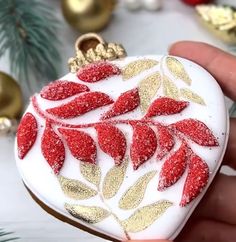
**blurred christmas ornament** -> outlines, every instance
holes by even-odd
[[[212,2],[212,0],[182,0],[183,2],[189,5],[195,6],[201,4],[206,4]]]
[[[137,10],[138,10],[142,7],[146,8],[148,10],[152,11],[159,10],[162,6],[162,0],[124,0],[124,3],[127,8],[132,11]]]
[[[117,0],[62,0],[61,2],[63,15],[69,24],[74,28],[82,32],[98,31],[104,28],[108,23],[111,17],[114,8]]]
[[[10,119],[6,117],[0,117],[0,136],[4,136],[9,134],[12,133],[16,132],[17,128],[17,120],[13,119]]]
[[[22,93],[20,87],[14,79],[10,76],[2,72],[0,72],[0,117],[6,117],[10,119],[14,119],[19,118],[20,115],[23,107],[23,102]]]
[[[200,17],[201,21],[207,28],[209,30],[218,37],[225,42],[231,44],[236,44],[236,10],[235,8],[230,6],[208,5],[200,5],[196,7],[196,10]]]

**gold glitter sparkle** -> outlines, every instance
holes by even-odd
[[[96,191],[85,184],[78,180],[71,179],[63,177],[64,176],[59,176],[58,179],[60,183],[62,191],[63,191],[65,195],[73,199],[80,200],[82,200],[90,198],[97,195],[97,191]]]
[[[136,76],[142,72],[151,68],[158,64],[159,62],[155,60],[149,59],[141,59],[143,60],[139,60],[129,63],[122,71],[122,76],[124,80],[127,80]]]
[[[73,205],[65,203],[65,209],[74,217],[78,219],[80,219],[86,222],[91,224],[98,223],[105,219],[106,218],[110,215],[109,211],[103,208],[95,206],[91,206]]]
[[[94,164],[84,163],[86,162],[80,162],[80,169],[81,173],[86,180],[92,183],[97,186],[99,185],[101,177],[101,171],[99,166]]]
[[[133,186],[132,186],[126,191],[122,197],[119,202],[119,208],[127,210],[137,208],[142,201],[144,197],[147,187],[148,184],[155,175],[156,173],[156,171],[152,171],[147,173],[141,177],[135,182]]]
[[[162,200],[164,201],[159,201],[155,203],[142,207],[137,210],[127,219],[123,221],[122,222],[122,226],[123,225],[127,232],[131,232],[133,233],[142,231],[149,227],[152,224],[161,216],[162,216],[169,207],[172,206],[172,203],[166,200]]]
[[[188,100],[202,105],[206,105],[203,99],[203,98],[200,97],[200,96],[189,89],[187,88],[182,88],[181,90],[180,88],[180,93],[182,97]]]
[[[166,64],[169,70],[173,76],[177,78],[182,80],[183,81],[187,84],[190,85],[192,81],[191,80],[182,63],[175,58],[171,57],[167,57],[166,60]]]
[[[126,171],[128,164],[128,159],[126,158],[121,165],[117,166],[116,165],[111,168],[107,173],[104,179],[102,191],[104,199],[109,199],[116,195],[120,187],[123,182]]]
[[[164,76],[163,79],[163,84],[164,92],[165,96],[175,99],[179,99],[179,91],[177,87],[172,80],[171,80],[166,76]]]
[[[139,90],[140,101],[140,105],[142,112],[146,112],[150,104],[152,99],[156,94],[161,85],[161,77],[159,73],[157,72],[153,74],[142,80],[139,84],[138,90]]]

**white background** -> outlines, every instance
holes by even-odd
[[[120,42],[125,46],[129,55],[160,54],[166,54],[169,46],[176,41],[185,39],[203,41],[213,44],[224,49],[228,49],[228,47],[219,41],[199,25],[193,8],[185,6],[180,0],[163,0],[164,3],[163,10],[159,12],[153,12],[144,11],[132,13],[123,8],[122,4],[117,7],[112,20],[108,27],[102,33],[105,39],[109,41]],[[70,226],[52,217],[42,210],[31,198],[23,186],[20,178],[15,166],[13,147],[14,137],[0,137],[0,226],[8,230],[16,231],[16,236],[22,237],[21,241],[28,242],[76,242],[80,241],[89,242],[101,242],[102,240]],[[61,51],[63,59],[63,68],[60,75],[64,75],[68,72],[66,63],[68,58],[74,55],[74,42],[79,34],[73,30],[65,23],[61,14],[60,5],[60,1],[56,0],[47,1],[52,5],[55,12],[62,21],[60,32],[58,38],[62,41]],[[0,70],[9,72],[8,57],[0,59]],[[218,3],[227,3],[236,4],[233,0],[222,0]]]

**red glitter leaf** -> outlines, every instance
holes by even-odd
[[[23,159],[32,147],[34,145],[37,135],[37,122],[35,118],[32,114],[28,112],[28,113],[25,114],[20,123],[18,127],[17,134],[17,141],[18,153],[18,157],[21,159]]]
[[[103,115],[102,119],[108,119],[119,115],[124,114],[133,110],[139,106],[140,102],[140,100],[138,90],[136,87],[135,89],[133,89],[121,94],[113,105],[111,109]]]
[[[70,82],[61,80],[57,80],[57,81],[51,83],[45,87],[44,87],[40,93],[41,97],[45,99],[54,101],[58,100],[62,100],[69,97],[73,96],[80,93],[89,91],[89,88],[85,85],[73,82]]]
[[[170,115],[179,113],[189,105],[189,103],[185,101],[177,101],[173,99],[166,97],[163,97],[156,99],[150,106],[145,117],[150,117],[164,115]]]
[[[77,74],[78,77],[81,81],[93,83],[101,80],[115,75],[119,75],[121,72],[119,68],[113,64],[110,63],[105,61],[100,61],[95,63],[89,64],[79,70]]]
[[[195,154],[192,154],[190,158],[188,174],[184,185],[182,198],[180,204],[180,206],[184,207],[188,204],[199,195],[202,190],[206,185],[208,181],[209,177],[209,168],[207,164],[199,157]]]
[[[64,163],[65,157],[65,149],[63,143],[60,138],[55,132],[51,126],[50,122],[46,122],[46,127],[43,134],[41,144],[41,149],[44,157],[47,161],[48,163],[51,167],[55,174],[59,174],[60,171]]]
[[[173,147],[175,143],[174,138],[171,134],[167,128],[161,125],[160,125],[157,127],[158,131],[158,144],[157,155],[157,159],[160,160],[170,152]]]
[[[219,144],[217,140],[214,136],[211,130],[202,122],[198,120],[194,119],[186,119],[181,121],[180,121],[171,125],[172,129],[179,132],[183,134],[190,139],[196,143],[202,146],[218,146]]]
[[[97,152],[96,149],[96,145],[94,141],[91,136],[86,133],[82,131],[70,129],[68,129],[58,128],[59,132],[62,134],[65,139],[70,150],[72,155],[77,159],[81,161],[95,164],[96,162],[96,156]]]
[[[113,101],[107,94],[100,92],[90,92],[79,96],[74,99],[66,104],[54,108],[48,109],[46,111],[51,114],[60,118],[67,119],[76,117],[103,106],[113,103]]]
[[[160,173],[160,177],[158,187],[158,191],[162,191],[174,184],[180,179],[184,172],[186,168],[187,164],[187,156],[188,148],[187,146],[184,142],[179,149],[165,161],[163,165]]]
[[[98,136],[98,142],[101,149],[115,160],[115,164],[118,165],[121,163],[124,157],[126,150],[126,140],[124,134],[116,127],[109,124],[98,124],[100,125],[96,125],[95,129],[96,129]]]
[[[137,125],[133,125],[133,130],[134,128],[130,154],[133,163],[133,167],[135,171],[138,167],[153,156],[157,147],[157,139],[154,131],[148,126],[144,124],[135,124]]]

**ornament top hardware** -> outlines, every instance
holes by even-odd
[[[76,56],[69,59],[68,62],[70,72],[74,73],[78,71],[79,68],[90,63],[91,63],[102,60],[113,60],[125,57],[126,56],[126,52],[122,45],[114,43],[106,43],[102,37],[97,34],[93,33],[89,33],[81,36],[76,40],[75,44]]]

